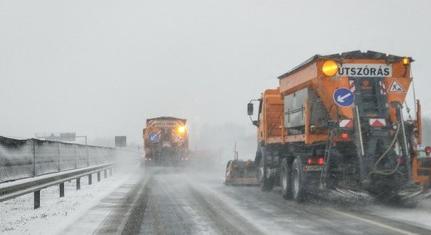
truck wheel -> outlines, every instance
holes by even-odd
[[[273,180],[267,176],[267,164],[266,157],[264,152],[262,152],[262,157],[260,158],[259,165],[257,172],[257,177],[260,185],[261,191],[271,191],[273,187]]]
[[[282,190],[282,195],[284,199],[290,199],[292,196],[292,183],[291,170],[289,165],[287,161],[287,159],[283,159],[282,164],[281,162],[281,167],[280,182]]]
[[[304,186],[305,188],[305,181],[303,169],[303,164],[300,158],[296,157],[292,165],[292,185],[291,183],[292,196],[294,200],[299,202],[303,201],[305,193]]]

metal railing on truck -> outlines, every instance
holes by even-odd
[[[60,197],[64,197],[64,182],[72,180],[76,180],[76,189],[80,190],[80,181],[82,177],[88,176],[88,183],[92,185],[92,174],[97,174],[97,180],[100,181],[102,170],[106,179],[108,172],[112,175],[113,161],[115,152],[114,148],[84,145],[33,139],[22,140],[0,137],[0,202],[8,200],[25,194],[34,193],[34,208],[40,208],[40,190],[54,185],[59,185]]]

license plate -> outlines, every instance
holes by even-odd
[[[308,165],[304,167],[304,171],[321,171],[323,168],[323,166],[313,165]]]

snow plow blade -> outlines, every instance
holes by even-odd
[[[245,161],[241,160],[231,160],[227,163],[226,167],[225,178],[225,184],[227,185],[242,186],[257,186],[258,184],[256,177],[256,168],[253,161],[249,160]]]
[[[257,180],[254,178],[237,178],[239,179],[226,180],[225,183],[226,185],[239,186],[258,186]]]

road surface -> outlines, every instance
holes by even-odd
[[[140,173],[134,182],[122,185],[119,189],[104,199],[96,206],[70,226],[65,229],[64,233],[127,234],[431,234],[430,228],[407,222],[378,215],[369,210],[369,201],[362,202],[344,203],[335,205],[331,200],[312,200],[306,203],[299,204],[293,201],[285,201],[277,190],[269,193],[261,192],[257,187],[238,187],[224,186],[222,174],[211,174],[207,172],[193,173],[177,169],[161,168],[153,168]]]

